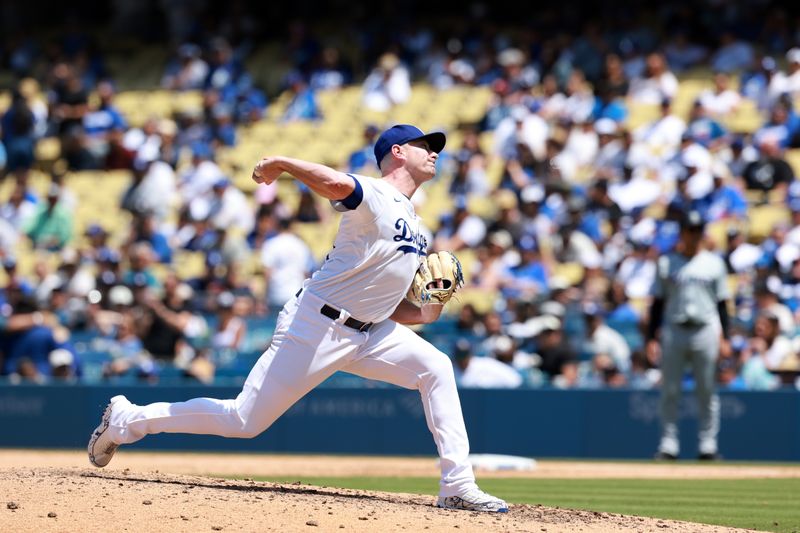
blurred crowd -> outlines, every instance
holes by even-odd
[[[675,249],[681,213],[700,210],[708,225],[707,247],[725,257],[735,295],[733,350],[719,357],[719,386],[736,389],[770,389],[793,384],[800,373],[800,189],[788,157],[800,144],[800,37],[783,8],[755,3],[705,3],[698,11],[681,3],[657,9],[634,8],[619,17],[575,22],[552,7],[542,13],[541,24],[482,24],[490,8],[475,3],[458,23],[431,25],[405,20],[392,32],[377,24],[332,37],[297,19],[282,27],[280,45],[289,64],[277,66],[288,103],[278,121],[325,121],[316,95],[360,83],[363,107],[382,113],[409,100],[417,82],[444,92],[460,86],[488,87],[492,96],[478,123],[458,125],[458,145],[449,144],[437,164],[454,206],[438,220],[427,220],[431,246],[474,258],[467,273],[471,293],[481,293],[488,307],[465,303],[457,314],[419,331],[452,357],[461,386],[488,387],[551,386],[563,388],[652,387],[659,385],[659,361],[643,351],[650,291],[658,257]],[[261,352],[269,337],[253,336],[253,323],[274,324],[274,315],[317,265],[309,247],[295,232],[296,222],[332,223],[333,211],[300,186],[298,207],[288,207],[275,187],[260,186],[249,199],[216,162],[217,149],[236,144],[241,128],[265,119],[269,95],[245,68],[245,60],[263,37],[245,2],[235,2],[217,17],[202,16],[203,27],[188,26],[175,10],[185,2],[163,8],[173,57],[163,69],[162,88],[171,91],[201,90],[202,105],[132,127],[114,103],[116,84],[89,32],[71,19],[61,37],[43,44],[11,33],[4,42],[2,60],[19,77],[0,122],[0,160],[7,193],[0,200],[0,255],[7,280],[0,293],[1,375],[24,380],[125,378],[155,382],[172,371],[208,383],[226,366],[245,376],[248,358]],[[115,236],[99,224],[75,229],[76,196],[70,191],[70,172],[84,170],[130,171],[130,183],[121,198],[109,198],[109,207],[129,212],[132,220],[124,235]],[[60,150],[44,196],[30,186],[31,170],[38,168],[37,143],[56,138]],[[338,164],[342,170],[377,175],[371,143],[386,124],[368,124],[363,147]],[[682,75],[692,69],[710,83],[691,103],[688,116],[675,111]],[[191,279],[178,279],[173,256],[184,251],[203,254],[203,274]],[[726,120],[746,105],[758,110],[761,122],[753,132],[730,130]],[[17,271],[19,242],[32,246],[35,265],[30,276]],[[653,119],[633,129],[628,119],[641,108],[657,109]],[[763,234],[752,231],[758,213],[771,221]],[[489,199],[491,214],[475,206]],[[339,44],[355,38],[355,49]],[[412,200],[424,206],[425,192]],[[500,166],[499,184],[491,175]],[[789,219],[770,215],[783,210]]]

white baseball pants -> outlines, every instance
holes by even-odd
[[[319,312],[325,302],[305,289],[300,296],[289,301],[279,315],[272,343],[252,369],[240,394],[234,399],[224,400],[199,398],[177,403],[155,403],[144,406],[134,406],[112,413],[109,430],[113,441],[119,444],[134,443],[149,434],[166,433],[210,434],[228,437],[251,438],[263,432],[297,401],[336,371],[342,371],[420,391],[428,427],[434,438],[441,461],[440,496],[458,495],[476,484],[469,459],[469,445],[452,367],[449,357],[404,326],[388,320],[373,325],[368,332],[360,332],[343,325],[346,314],[334,321]]]

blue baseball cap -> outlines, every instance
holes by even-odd
[[[379,167],[386,154],[390,153],[392,145],[402,145],[415,140],[424,140],[428,142],[429,148],[438,154],[445,147],[446,137],[443,132],[434,132],[427,134],[415,126],[404,124],[398,124],[384,131],[375,143],[374,154]]]

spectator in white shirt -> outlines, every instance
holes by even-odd
[[[698,200],[707,196],[713,191],[714,185],[713,177],[708,166],[705,163],[706,159],[702,156],[700,151],[696,151],[688,149],[682,153],[682,162],[686,169],[686,173],[682,172],[678,174],[678,182],[685,182],[686,189],[686,193],[690,199]]]
[[[540,89],[541,93],[539,100],[540,105],[538,114],[546,120],[550,121],[559,118],[562,114],[565,106],[566,96],[559,89],[557,78],[552,74],[547,74],[542,80]]]
[[[252,230],[255,224],[255,218],[254,213],[244,193],[230,183],[228,178],[222,177],[213,186],[210,194],[193,200],[189,207],[195,214],[206,215],[202,218],[209,218],[215,228],[235,228],[243,235],[248,235]]]
[[[593,163],[597,177],[614,178],[618,178],[622,176],[623,170],[626,160],[627,154],[622,140],[620,139],[618,127],[615,121],[609,118],[603,118],[594,123],[594,129],[598,137],[598,144]]]
[[[205,195],[209,193],[215,183],[225,176],[219,166],[213,160],[213,153],[210,147],[203,143],[197,143],[192,146],[192,158],[191,165],[182,172],[178,181],[178,187],[183,205],[188,204],[194,199]]]
[[[445,90],[453,87],[457,85],[469,84],[474,80],[475,74],[475,70],[473,66],[466,58],[460,57],[458,53],[454,51],[448,51],[447,54],[432,63],[428,69],[428,81],[435,87],[440,90]]]
[[[261,258],[265,271],[265,278],[267,282],[267,297],[269,308],[280,309],[302,286],[303,281],[308,277],[313,261],[311,251],[306,243],[291,230],[292,219],[281,218],[278,223],[279,233],[265,242],[261,250]]]
[[[648,176],[646,172],[641,168],[635,169],[628,165],[623,168],[623,179],[619,182],[611,183],[608,190],[609,196],[620,208],[623,212],[628,213],[638,208],[648,206],[657,200],[661,194],[662,188],[660,184]]]
[[[375,111],[384,112],[389,110],[396,105],[406,102],[410,97],[411,93],[410,76],[407,68],[402,65],[398,57],[392,53],[385,53],[380,59],[377,65],[367,77],[363,84],[363,102],[366,107]]]
[[[793,337],[796,330],[796,325],[792,311],[785,305],[780,302],[778,291],[780,291],[781,285],[779,278],[775,277],[756,283],[754,293],[756,304],[756,311],[766,311],[775,315],[778,319],[781,333],[789,337]]]
[[[648,255],[649,246],[647,242],[639,239],[632,241],[633,249],[631,254],[620,263],[616,278],[624,287],[624,291],[626,296],[633,299],[644,298],[648,296],[656,275],[656,264]]]
[[[169,216],[175,199],[176,189],[175,173],[170,165],[157,159],[157,148],[145,145],[138,153],[134,161],[134,181],[123,197],[122,207],[134,213],[152,213],[160,224],[165,222]]]
[[[491,357],[473,357],[471,343],[465,339],[459,339],[454,350],[454,366],[457,383],[462,387],[469,388],[516,388],[522,385],[523,381],[522,376],[512,367]]]
[[[518,105],[512,108],[510,116],[503,119],[499,122],[494,134],[494,153],[505,159],[510,159],[516,157],[518,145],[525,145],[538,160],[544,158],[546,153],[546,144],[549,133],[549,127],[543,118],[536,114],[532,113],[523,105]]]
[[[516,48],[507,48],[498,53],[497,58],[497,62],[503,69],[503,78],[508,81],[513,90],[522,89],[528,89],[539,82],[539,73],[530,63],[526,64],[526,58],[525,53]]]
[[[578,70],[574,70],[567,81],[566,88],[566,98],[563,111],[561,118],[573,123],[578,122],[583,122],[589,119],[593,112],[595,104],[595,98],[588,84],[582,71]]]
[[[754,326],[754,337],[749,341],[752,351],[763,356],[767,369],[772,370],[786,369],[793,364],[796,359],[792,343],[786,336],[781,333],[778,316],[767,309],[759,313]]]
[[[622,335],[607,325],[604,320],[605,312],[596,302],[587,302],[583,305],[582,312],[587,330],[587,349],[595,356],[602,354],[611,357],[617,369],[625,372],[630,368],[631,360],[631,352],[630,348]]]
[[[737,109],[741,102],[741,97],[739,93],[730,89],[730,78],[728,74],[724,72],[716,72],[713,79],[714,85],[714,89],[705,90],[700,94],[699,99],[700,103],[707,113],[713,117],[717,118],[721,118]]]
[[[597,155],[598,147],[598,135],[594,124],[588,120],[578,124],[571,129],[566,141],[564,152],[570,156],[574,160],[575,164],[581,167],[591,164]]]
[[[768,93],[773,101],[777,99],[782,95],[787,93],[794,97],[800,96],[800,48],[792,48],[786,53],[787,67],[787,72],[777,72],[771,79]]]
[[[0,217],[6,220],[17,231],[21,231],[26,221],[36,213],[38,207],[28,197],[26,188],[23,182],[17,181],[11,190],[10,196],[7,202],[0,206]]]
[[[643,76],[635,79],[631,83],[628,96],[635,102],[645,104],[658,105],[665,97],[672,99],[677,94],[678,86],[678,81],[674,74],[668,70],[664,57],[658,53],[652,53],[647,58],[645,71]]]
[[[0,254],[2,257],[6,257],[12,254],[15,247],[19,239],[19,232],[6,220],[0,217]]]
[[[457,204],[456,209],[451,219],[445,219],[435,236],[434,248],[438,250],[444,250],[457,251],[465,248],[474,248],[482,242],[486,234],[487,229],[485,224],[481,218],[470,213],[467,208],[466,204],[463,200],[459,200]]]
[[[672,102],[669,98],[663,98],[661,104],[661,117],[652,122],[642,126],[633,133],[634,143],[631,149],[633,156],[638,164],[642,164],[657,170],[666,161],[674,157],[680,148],[682,137],[686,129],[686,123],[679,117],[673,113]]]
[[[201,89],[207,76],[209,68],[207,63],[200,57],[201,51],[198,46],[190,43],[186,43],[181,45],[178,49],[176,59],[168,65],[167,70],[162,79],[162,87],[173,90],[180,90]]]

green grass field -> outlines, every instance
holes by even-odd
[[[800,479],[684,480],[604,479],[487,479],[481,480],[481,488],[513,503],[525,503],[609,512],[780,532],[800,532]],[[322,486],[435,495],[438,489],[436,482],[429,478],[353,477],[309,477],[275,478],[257,478],[262,481],[285,482],[300,481],[307,484]]]

